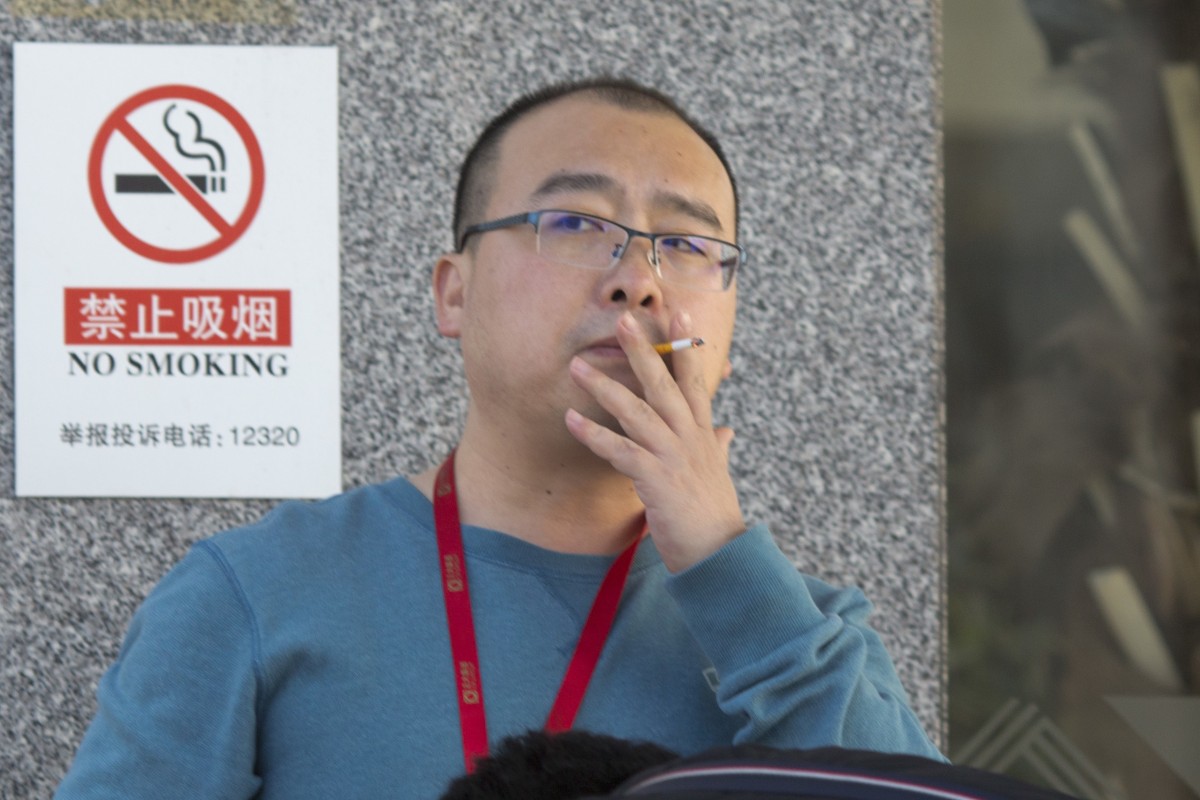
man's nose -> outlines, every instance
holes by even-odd
[[[614,254],[618,255],[617,263],[611,268],[608,277],[607,295],[612,302],[623,303],[633,306],[649,307],[661,301],[661,288],[658,268],[656,262],[653,242],[646,237],[631,237],[623,252],[619,252],[619,247],[614,250]]]

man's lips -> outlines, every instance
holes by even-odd
[[[582,351],[585,354],[603,358],[614,358],[627,359],[626,354],[615,337],[610,337],[589,343]]]
[[[622,372],[630,367],[629,358],[614,335],[595,340],[581,348],[577,354],[597,366],[606,369]],[[674,374],[670,358],[665,360],[668,371]],[[640,389],[634,389],[640,395]]]
[[[622,348],[617,336],[611,332],[613,327],[605,327],[593,331],[598,337],[588,342],[584,336],[580,338],[587,343],[579,349],[578,354],[600,359],[608,359],[624,361],[628,361],[628,356]],[[639,321],[639,325],[650,341],[661,341],[663,337],[660,333],[656,324],[648,320],[644,322]]]

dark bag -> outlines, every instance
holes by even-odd
[[[1058,792],[1030,785],[1015,779],[967,767],[956,766],[916,756],[830,748],[807,750],[780,750],[758,746],[738,746],[715,749],[641,772],[621,785],[609,798],[637,798],[641,800],[809,800],[1078,800]]]

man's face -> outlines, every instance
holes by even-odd
[[[618,264],[608,270],[589,270],[548,261],[537,254],[534,227],[523,225],[475,235],[464,253],[445,256],[435,272],[439,328],[444,335],[460,338],[474,414],[493,415],[503,424],[560,424],[568,406],[604,423],[608,417],[569,377],[568,365],[576,354],[641,395],[641,390],[615,337],[618,317],[628,309],[654,342],[668,340],[671,317],[687,311],[695,336],[702,337],[705,381],[711,395],[726,374],[736,306],[735,287],[723,292],[703,291],[660,281],[648,260],[649,241],[635,238]],[[643,231],[694,233],[734,241],[734,201],[731,183],[717,155],[686,124],[671,114],[628,110],[579,93],[530,111],[510,128],[501,141],[485,218],[479,222],[549,207],[595,214]]]

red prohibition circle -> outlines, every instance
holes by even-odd
[[[132,251],[153,260],[173,264],[188,264],[208,258],[228,248],[244,233],[251,223],[261,202],[264,186],[264,163],[261,148],[251,128],[242,115],[227,102],[211,92],[187,85],[164,85],[145,90],[134,95],[117,107],[102,124],[93,143],[89,158],[88,181],[92,201],[104,225],[114,237]],[[231,225],[213,213],[205,218],[219,230],[217,238],[201,246],[184,249],[163,248],[145,241],[128,230],[115,215],[104,193],[101,169],[103,156],[114,133],[121,132],[125,137],[139,136],[128,122],[129,115],[146,104],[163,99],[186,99],[205,105],[224,117],[236,130],[247,150],[250,166],[250,190],[243,211]],[[164,179],[186,198],[199,195],[197,191],[172,169],[167,170],[172,174],[162,174]],[[151,159],[153,165],[161,170],[158,163]]]

